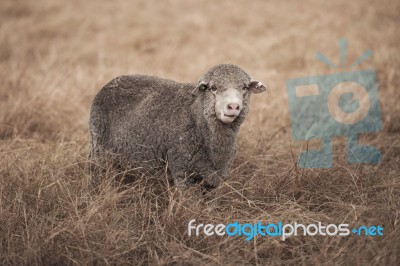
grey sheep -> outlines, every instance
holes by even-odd
[[[90,142],[89,147],[89,158],[91,162],[91,171],[102,165],[101,159],[111,160],[116,164],[125,168],[140,167],[152,169],[161,165],[166,166],[175,183],[187,186],[201,182],[207,188],[216,188],[228,173],[236,154],[236,140],[239,128],[249,112],[250,93],[261,93],[267,89],[261,82],[254,80],[238,66],[230,64],[222,64],[213,67],[204,74],[197,83],[179,83],[169,80],[151,76],[135,75],[117,77],[104,86],[95,97],[91,109],[89,123]]]

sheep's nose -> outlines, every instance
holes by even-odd
[[[229,103],[227,107],[228,107],[228,110],[235,110],[239,111],[240,109],[240,108],[239,104],[235,103]]]
[[[240,108],[240,104],[236,103],[230,103],[226,105],[226,108],[225,115],[230,116],[238,116],[240,112],[241,106]]]

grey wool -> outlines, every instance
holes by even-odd
[[[247,73],[237,66],[229,64],[222,64],[213,67],[209,70],[195,83],[179,83],[174,81],[151,76],[135,75],[117,77],[104,86],[94,98],[91,109],[89,123],[89,156],[92,171],[106,160],[111,160],[117,165],[126,168],[141,167],[150,169],[162,166],[167,168],[175,183],[182,184],[189,186],[195,183],[200,183],[208,188],[217,187],[227,176],[236,154],[237,149],[236,140],[239,128],[249,112],[250,94],[262,92],[266,89],[262,83],[252,79]]]

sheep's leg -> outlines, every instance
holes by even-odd
[[[181,189],[186,189],[190,187],[190,183],[188,182],[187,181],[187,177],[184,171],[176,171],[176,169],[173,169],[169,168],[173,181],[174,181],[174,185],[183,188]]]
[[[205,159],[207,156],[204,152],[200,151],[190,153],[186,150],[180,149],[175,148],[168,151],[167,155],[168,167],[170,171],[173,178],[175,184],[182,184],[186,187],[190,187],[198,184],[202,184],[206,188],[214,188],[218,186],[221,182],[221,171],[217,171],[213,165],[209,160]]]
[[[222,180],[221,176],[215,173],[214,173],[206,179],[205,183],[205,187],[209,189],[215,188],[219,186],[222,181]]]
[[[207,189],[216,187],[221,183],[221,179],[217,172],[211,170],[201,171],[189,170],[184,167],[180,168],[174,165],[173,161],[169,161],[168,166],[171,174],[174,181],[175,185],[181,186],[187,188],[197,184],[201,184]],[[212,167],[208,167],[205,169],[209,169]]]
[[[98,149],[99,149],[94,138],[92,134],[90,134],[89,145],[88,165],[88,171],[89,175],[93,177],[99,174],[99,166],[97,162],[98,160],[99,155],[98,154]]]

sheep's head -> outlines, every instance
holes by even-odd
[[[237,66],[229,64],[222,64],[213,67],[201,78],[192,93],[197,96],[200,95],[204,95],[203,108],[205,116],[214,116],[220,121],[226,124],[230,124],[235,121],[241,123],[247,115],[249,108],[250,93],[260,93],[266,90],[265,86],[260,82],[251,78],[249,75]]]

